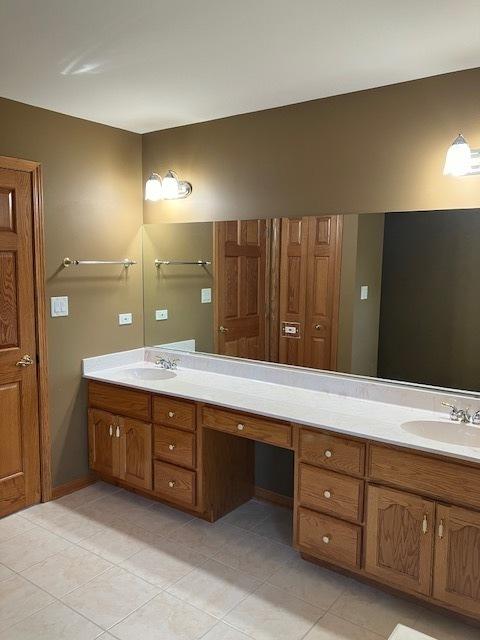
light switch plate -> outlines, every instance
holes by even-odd
[[[155,319],[158,321],[163,320],[167,320],[168,318],[168,310],[166,309],[158,310],[158,308],[155,312]]]
[[[210,288],[202,288],[201,291],[201,303],[211,303],[212,299],[212,289]]]
[[[362,285],[360,289],[360,299],[363,300],[367,300],[368,298],[369,289],[368,285]]]
[[[51,297],[51,317],[67,317],[69,314],[69,301],[68,296],[60,296],[58,297]]]
[[[118,317],[118,321],[119,325],[129,325],[133,323],[133,317],[132,313],[120,313]]]

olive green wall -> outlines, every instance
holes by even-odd
[[[46,229],[47,296],[69,295],[70,317],[48,319],[49,375],[53,473],[53,486],[87,475],[88,469],[85,386],[81,380],[81,358],[141,346],[143,342],[141,238],[142,209],[141,154],[141,136],[0,98],[0,154],[42,162],[44,182],[44,206]],[[139,262],[126,273],[118,266],[59,268],[65,255],[75,258],[112,259],[131,257]],[[135,322],[130,326],[117,326],[119,312],[133,312]]]
[[[167,265],[156,268],[154,262],[156,258],[187,261],[204,260],[213,262],[213,224],[209,222],[186,224],[160,224],[144,225],[143,229],[145,345],[156,345],[195,338],[197,351],[214,352],[213,336],[213,266],[179,265]],[[201,288],[212,288],[212,303],[201,303]],[[160,321],[155,320],[155,309],[168,309],[168,319]]]
[[[461,129],[473,147],[480,147],[479,100],[480,68],[320,100],[147,134],[143,135],[143,162],[144,178],[153,170],[163,172],[172,167],[193,184],[193,194],[185,201],[145,203],[144,222],[167,221],[202,221],[214,219],[250,218],[328,213],[360,213],[476,207],[480,205],[479,179],[443,177],[442,172],[446,150]]]

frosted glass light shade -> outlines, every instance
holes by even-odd
[[[168,171],[163,180],[163,185],[162,190],[164,199],[175,199],[179,197],[179,183],[178,179],[176,175],[173,171]]]
[[[163,194],[162,179],[158,174],[152,173],[148,179],[145,186],[145,200],[153,201],[157,201],[163,198]]]
[[[472,167],[471,150],[467,142],[463,136],[459,134],[450,147],[447,152],[444,168],[443,175],[460,176],[470,174]]]

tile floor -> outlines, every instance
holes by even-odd
[[[479,640],[480,631],[303,561],[291,547],[291,511],[253,500],[212,525],[167,507],[103,483],[97,483],[56,501],[39,505],[0,520],[0,640],[198,640],[385,640],[399,622],[442,640]]]

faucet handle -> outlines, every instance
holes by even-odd
[[[442,401],[441,404],[446,407],[450,408],[450,419],[453,421],[460,421],[462,418],[462,410],[460,409],[456,406],[450,403]]]
[[[477,410],[470,414],[470,417],[469,422],[474,425],[480,425],[480,410]]]

